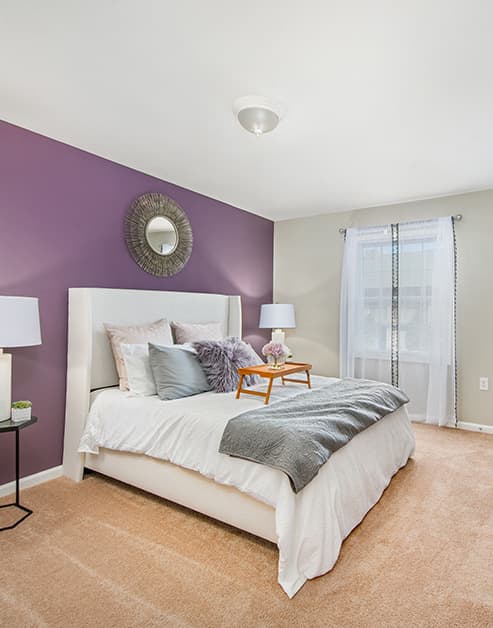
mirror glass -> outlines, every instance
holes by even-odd
[[[145,234],[148,243],[155,252],[161,255],[170,255],[176,249],[178,242],[178,235],[174,224],[167,218],[163,216],[156,216],[147,223]]]

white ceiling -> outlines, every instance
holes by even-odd
[[[0,118],[274,220],[493,187],[493,1],[481,0],[201,0],[2,0],[0,4]],[[288,110],[276,131],[258,138],[244,131],[233,117],[232,105],[235,98],[254,93],[283,102]]]

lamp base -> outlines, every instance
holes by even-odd
[[[12,362],[12,356],[8,353],[4,353],[2,349],[0,349],[0,421],[4,421],[10,419],[11,413],[11,384]]]
[[[279,328],[272,330],[272,334],[271,338],[272,342],[283,344],[285,344],[285,334],[283,330]]]

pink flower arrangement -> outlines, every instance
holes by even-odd
[[[285,358],[292,357],[289,348],[284,344],[271,341],[262,347],[262,354],[267,357],[272,356],[276,361],[280,359]]]

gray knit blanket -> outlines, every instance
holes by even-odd
[[[404,392],[388,384],[371,381],[346,378],[330,384],[266,406],[240,414],[229,421],[222,436],[219,452],[252,461],[278,469],[287,474],[295,493],[301,491],[316,475],[332,454],[350,441],[353,437],[409,401]]]

